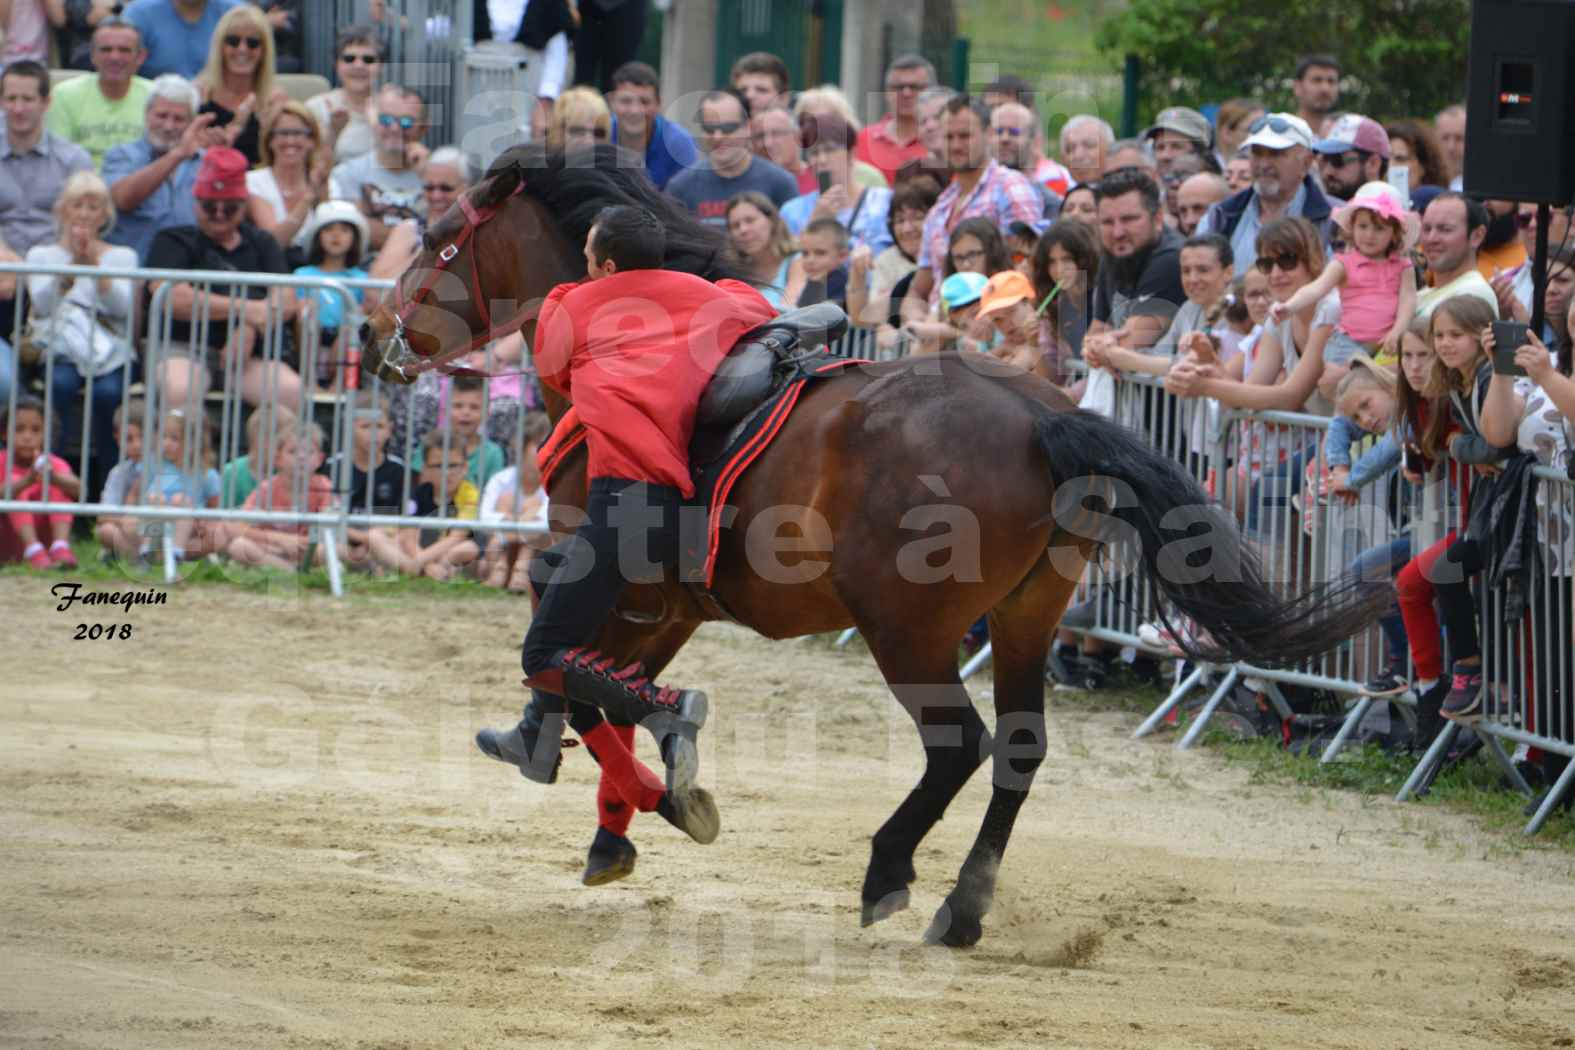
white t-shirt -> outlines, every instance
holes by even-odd
[[[1420,290],[1417,299],[1417,318],[1429,318],[1439,303],[1454,296],[1467,295],[1481,299],[1493,308],[1494,318],[1498,317],[1498,299],[1488,281],[1475,269],[1471,269],[1444,286]]]
[[[479,519],[483,526],[501,524],[514,519],[514,515],[505,513],[510,504],[528,506],[534,500],[535,505],[530,516],[524,520],[528,524],[537,525],[544,529],[549,527],[547,493],[539,487],[532,493],[518,493],[518,466],[511,466],[493,475],[488,481],[483,492],[479,509]],[[501,501],[503,508],[498,508]]]
[[[277,181],[270,168],[248,170],[246,174],[246,185],[249,194],[257,197],[268,203],[273,210],[275,221],[282,219],[289,213]],[[290,243],[298,247],[306,248],[305,237],[309,223],[303,222]]]

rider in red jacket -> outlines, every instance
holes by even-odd
[[[554,288],[539,313],[533,357],[542,382],[572,399],[588,432],[589,494],[585,520],[573,538],[546,551],[532,567],[541,601],[524,641],[522,663],[535,697],[519,727],[478,733],[478,743],[489,756],[517,764],[528,777],[540,760],[534,745],[548,743],[558,730],[546,717],[563,711],[557,696],[569,700],[568,720],[609,773],[636,794],[635,808],[656,811],[700,841],[711,841],[718,828],[714,802],[693,784],[696,763],[695,738],[707,715],[707,699],[699,691],[657,687],[638,663],[618,669],[613,659],[590,647],[626,582],[656,582],[678,558],[678,509],[694,491],[686,455],[701,394],[730,349],[744,333],[776,315],[769,303],[748,284],[664,271],[665,231],[653,214],[640,207],[618,206],[603,210],[586,239],[587,279]],[[661,740],[668,771],[666,790],[638,776],[643,770],[628,749],[634,723],[644,724]],[[600,799],[601,826],[591,852],[634,852],[623,835],[631,815],[617,797]]]

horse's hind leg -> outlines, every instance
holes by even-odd
[[[913,858],[918,845],[981,762],[989,746],[987,731],[958,675],[955,652],[963,628],[936,632],[937,637],[925,639],[908,636],[884,638],[866,631],[871,650],[896,697],[918,727],[926,756],[926,767],[918,783],[873,837],[871,858],[862,892],[861,924],[867,926],[909,906],[908,886],[915,877]]]
[[[993,791],[978,836],[960,871],[957,884],[936,913],[924,940],[958,948],[975,944],[982,934],[982,919],[993,901],[997,872],[1018,813],[1047,748],[1044,700],[1044,670],[1050,639],[1077,584],[1083,558],[1067,578],[1050,559],[1039,562],[1034,572],[990,612],[989,621],[993,658],[996,722],[993,752]]]

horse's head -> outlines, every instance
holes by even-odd
[[[483,346],[513,328],[520,317],[514,288],[520,244],[507,233],[508,222],[488,223],[519,199],[522,186],[516,179],[509,189],[490,179],[462,195],[454,207],[427,227],[419,253],[397,280],[393,292],[368,318],[359,331],[363,370],[387,382],[410,384],[419,374]]]

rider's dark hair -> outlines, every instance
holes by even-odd
[[[628,205],[614,205],[602,209],[597,215],[591,245],[593,254],[601,261],[613,260],[619,271],[661,268],[666,248],[666,232],[656,216],[645,208]]]

